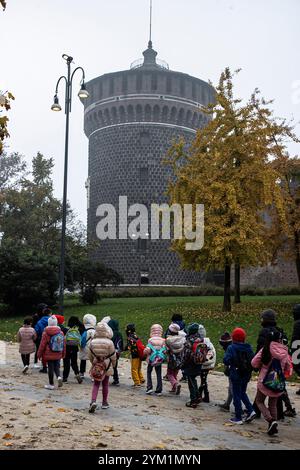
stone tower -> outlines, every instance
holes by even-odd
[[[96,238],[96,226],[99,220],[95,213],[99,204],[108,203],[118,207],[119,196],[128,196],[128,206],[135,203],[146,204],[168,202],[165,193],[171,169],[161,163],[171,143],[182,136],[188,144],[195,137],[196,129],[206,124],[208,118],[201,110],[202,106],[212,102],[214,95],[214,90],[208,83],[184,73],[171,71],[166,63],[157,60],[157,52],[153,49],[151,39],[147,48],[143,53],[144,58],[132,64],[129,70],[106,74],[92,80],[86,85],[91,96],[83,102],[85,107],[84,128],[89,141],[88,192],[88,235],[90,239]],[[169,250],[170,242],[166,240],[128,240],[102,240],[96,255],[97,259],[118,272],[124,277],[125,284],[198,285],[203,279],[203,274],[180,270],[180,264],[176,254]]]

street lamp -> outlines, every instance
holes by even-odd
[[[64,283],[65,261],[65,240],[66,226],[67,204],[67,183],[68,161],[69,126],[69,115],[71,111],[72,93],[72,83],[74,75],[78,70],[82,72],[81,87],[78,94],[80,99],[85,99],[89,97],[89,94],[85,86],[85,73],[82,67],[76,67],[71,75],[71,63],[73,63],[73,58],[63,53],[62,58],[66,61],[67,67],[67,76],[61,76],[58,80],[56,85],[54,99],[51,110],[56,111],[61,111],[61,107],[59,103],[58,92],[58,88],[61,81],[65,80],[65,112],[66,116],[65,139],[65,148],[64,171],[63,198],[62,226],[61,237],[60,265],[59,278],[59,302],[60,310],[63,314],[64,302]]]

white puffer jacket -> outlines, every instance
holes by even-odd
[[[205,370],[210,370],[214,369],[216,362],[216,352],[215,348],[213,344],[207,336],[205,339],[204,337],[204,343],[207,345],[208,349],[207,361],[202,364],[202,369]]]
[[[89,358],[89,345],[92,338],[94,337],[96,324],[97,324],[97,320],[95,316],[91,314],[85,314],[83,318],[83,323],[85,327],[86,331],[86,344],[84,348],[80,349],[79,355],[79,359],[82,360],[88,360]]]
[[[169,350],[174,354],[178,354],[182,352],[183,351],[185,340],[186,342],[185,336],[177,334],[178,335],[169,335],[166,339],[166,345]]]
[[[113,368],[116,364],[116,354],[114,345],[111,339],[113,336],[113,332],[111,328],[105,322],[101,322],[96,325],[96,329],[94,337],[90,342],[89,351],[89,358],[92,364],[96,360],[95,355],[99,358],[105,358],[105,363],[108,368],[106,375],[113,375]]]

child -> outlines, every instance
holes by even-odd
[[[282,383],[283,388],[285,385],[285,381],[281,374],[290,369],[288,350],[282,342],[284,334],[274,327],[268,334],[266,338],[264,347],[258,352],[252,360],[252,367],[260,369],[257,385],[257,393],[255,401],[260,411],[268,423],[269,424],[267,434],[273,435],[278,433],[277,414],[277,401],[282,392],[273,387],[266,382],[270,372],[272,373],[272,369],[278,366],[279,369],[278,376]],[[268,397],[268,407],[265,406],[266,397]]]
[[[89,344],[93,337],[94,337],[96,324],[97,324],[97,320],[95,316],[90,314],[86,314],[83,318],[83,323],[85,330],[81,336],[81,340],[79,356],[80,362],[80,375],[83,380],[86,370],[86,362],[89,358]]]
[[[292,336],[291,347],[292,358],[293,357],[298,359],[297,364],[295,361],[294,364],[294,370],[298,376],[299,378],[300,376],[300,363],[299,358],[300,360],[299,352],[297,355],[297,350],[299,351],[300,339],[300,304],[296,304],[293,308],[293,312],[294,324]],[[297,395],[300,395],[300,388],[296,392]]]
[[[256,414],[246,392],[248,384],[251,378],[252,371],[251,362],[254,356],[254,354],[250,344],[245,343],[246,335],[245,331],[241,328],[235,328],[231,334],[233,343],[228,347],[223,360],[224,364],[229,367],[229,376],[232,383],[233,401],[235,409],[235,417],[230,419],[231,423],[240,425],[244,422],[249,423],[255,418]],[[242,415],[242,401],[247,410],[247,416],[243,422]]]
[[[43,313],[44,309],[48,308],[47,304],[43,303],[41,303],[37,305],[37,309],[36,312],[32,317],[32,326],[34,329],[39,320],[43,317]],[[37,336],[35,343],[36,343],[36,347],[34,359],[34,368],[39,368],[37,357],[37,353],[39,346],[41,337],[40,336],[39,340]]]
[[[17,334],[17,340],[20,344],[19,349],[24,367],[22,373],[26,374],[29,368],[30,360],[30,354],[35,352],[36,348],[35,343],[37,336],[36,332],[32,326],[32,317],[28,317],[24,319],[24,324],[19,330]]]
[[[45,388],[49,390],[54,390],[54,372],[56,376],[58,383],[58,387],[62,387],[62,379],[60,375],[60,360],[64,358],[66,351],[66,345],[65,338],[61,330],[57,325],[57,320],[55,316],[51,316],[48,320],[48,325],[45,329],[43,333],[40,345],[38,352],[38,358],[42,358],[46,362],[48,363],[48,370],[49,384],[45,385]]]
[[[132,323],[126,326],[127,343],[125,349],[130,351],[131,359],[131,374],[133,382],[134,382],[133,387],[139,387],[146,382],[145,381],[142,371],[142,361],[139,352],[137,344],[139,340],[138,336],[136,334],[135,329],[135,325]]]
[[[169,393],[180,394],[181,386],[182,385],[178,384],[177,377],[179,371],[182,364],[182,354],[184,347],[185,340],[185,336],[179,334],[180,330],[180,326],[176,323],[171,323],[168,329],[169,334],[166,339],[166,343],[168,355],[168,361],[167,376],[170,383],[172,387]]]
[[[165,340],[162,336],[163,334],[163,330],[162,326],[158,324],[153,324],[150,330],[150,337],[148,341],[147,345],[144,351],[144,356],[147,360],[148,364],[147,369],[147,387],[146,394],[153,394],[152,381],[152,372],[154,367],[156,373],[157,379],[157,384],[156,388],[155,393],[158,396],[162,395],[163,384],[162,383],[162,364],[166,358],[166,351]]]
[[[124,348],[123,342],[123,338],[120,332],[119,331],[119,324],[117,320],[112,319],[108,321],[108,326],[112,329],[113,333],[113,337],[112,340],[114,344],[116,352],[116,364],[114,368],[113,380],[112,385],[117,386],[119,386],[118,362],[118,361],[123,350]]]
[[[198,404],[202,401],[199,390],[197,382],[197,376],[201,375],[202,364],[206,359],[207,347],[200,338],[198,330],[199,330],[199,323],[194,323],[188,326],[187,331],[186,341],[184,347],[183,370],[188,379],[188,384],[190,395],[190,401],[186,402],[186,407],[197,408]],[[197,358],[197,350],[201,353],[203,359]]]
[[[48,326],[48,320],[49,318],[52,314],[51,309],[48,308],[48,307],[43,309],[41,318],[40,319],[36,324],[35,326],[35,330],[37,334],[36,345],[37,349],[39,349],[39,347],[44,329]],[[39,372],[42,373],[47,373],[47,362],[42,362],[42,367]]]
[[[230,406],[233,398],[232,391],[232,384],[229,375],[229,367],[225,365],[224,369],[224,373],[228,378],[228,391],[227,398],[224,404],[219,405],[220,410],[225,411],[230,411]],[[232,344],[232,340],[231,336],[229,332],[224,332],[226,333],[222,334],[219,340],[219,344],[223,347],[224,352],[226,352],[228,347]]]
[[[101,322],[96,325],[96,330],[93,338],[91,339],[89,347],[89,358],[92,364],[91,375],[94,380],[92,392],[92,399],[90,405],[89,412],[94,413],[97,407],[96,402],[101,382],[102,384],[102,404],[101,408],[105,409],[109,408],[108,400],[109,384],[109,376],[113,374],[113,368],[116,364],[116,355],[114,345],[112,341],[113,333],[111,329],[106,322]]]
[[[198,331],[200,338],[206,345],[208,349],[207,359],[202,365],[200,377],[201,379],[201,384],[199,388],[200,397],[202,398],[202,394],[205,394],[202,400],[205,404],[210,402],[208,389],[207,378],[209,371],[214,369],[216,362],[216,351],[213,344],[207,336],[206,338],[206,330],[203,325],[199,325]]]
[[[68,322],[68,330],[65,337],[66,339],[66,352],[64,360],[63,382],[67,383],[70,371],[70,365],[71,365],[78,383],[80,384],[82,383],[82,379],[79,373],[78,363],[77,361],[79,348],[81,341],[81,335],[79,330],[81,323],[78,318],[79,317],[71,316]]]
[[[172,316],[171,321],[172,323],[170,324],[177,324],[180,328],[180,330],[179,335],[186,336],[185,325],[185,323],[183,319],[182,314],[178,313],[174,313]],[[183,374],[182,375],[182,379],[181,377],[180,382],[185,382],[187,381],[187,377]],[[170,334],[169,327],[165,333],[164,337],[167,338]],[[168,380],[168,377],[167,376],[163,378],[167,380]]]

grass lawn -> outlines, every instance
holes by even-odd
[[[124,332],[126,324],[131,322],[135,323],[138,335],[146,342],[148,338],[150,327],[153,323],[160,323],[166,329],[174,312],[181,312],[186,323],[195,322],[202,323],[206,327],[208,335],[217,348],[218,363],[222,362],[223,352],[218,343],[219,336],[226,330],[230,331],[237,326],[243,327],[247,333],[247,339],[255,349],[258,332],[260,328],[259,313],[266,308],[272,308],[278,312],[278,325],[282,327],[290,337],[293,328],[292,307],[295,303],[300,303],[299,296],[288,295],[290,296],[267,296],[263,297],[243,296],[241,305],[234,305],[232,313],[222,313],[222,297],[158,297],[136,298],[122,298],[104,299],[94,306],[81,306],[76,299],[66,300],[65,316],[77,315],[81,319],[85,313],[93,313],[100,321],[106,314],[120,321],[120,331]],[[22,324],[22,317],[0,318],[0,340],[14,341],[17,330]]]

